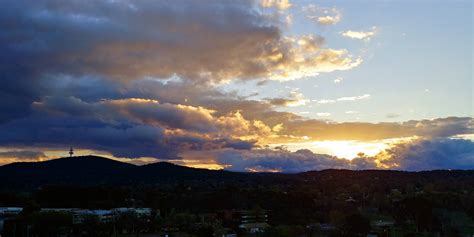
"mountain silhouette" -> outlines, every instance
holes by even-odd
[[[236,173],[225,171],[192,168],[173,164],[166,162],[161,162],[139,166],[102,157],[96,156],[80,156],[78,157],[62,158],[39,162],[19,162],[0,166],[0,189],[11,188],[26,188],[39,187],[43,185],[54,184],[99,185],[120,185],[149,183],[181,179],[197,179],[208,178],[223,179],[243,175],[243,173]]]
[[[458,170],[454,171],[442,170],[415,172],[380,170],[366,170],[362,171],[329,169],[329,170],[303,172],[298,174],[250,173],[233,172],[221,170],[213,170],[185,167],[166,162],[160,162],[139,166],[97,156],[80,156],[78,157],[62,158],[39,162],[21,162],[0,166],[0,190],[29,190],[42,187],[46,185],[69,185],[92,186],[131,186],[164,184],[183,184],[187,182],[208,183],[212,185],[226,182],[238,185],[263,185],[284,184],[288,182],[298,182],[302,183],[311,182],[330,182],[335,184],[344,183],[346,179],[363,180],[368,183],[381,182],[388,183],[411,182],[427,180],[443,180],[449,177],[461,182],[469,183],[474,182],[474,170]]]

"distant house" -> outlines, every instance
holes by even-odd
[[[333,224],[327,223],[321,223],[320,226],[320,230],[327,231],[331,231],[336,229],[336,228]]]
[[[327,232],[335,230],[336,228],[337,227],[332,224],[328,223],[311,223],[313,224],[308,224],[306,227],[307,229],[319,231]]]
[[[113,213],[109,210],[90,210],[78,209],[70,212],[72,216],[73,220],[73,224],[79,224],[83,223],[86,218],[91,217],[95,217],[101,222],[105,223],[112,222],[114,218]]]
[[[361,212],[365,214],[375,214],[379,213],[379,208],[375,207],[365,207],[361,209]]]
[[[0,207],[0,234],[2,233],[4,226],[5,220],[9,218],[20,214],[23,209],[24,208],[18,207]]]
[[[237,234],[233,233],[229,233],[231,234],[223,234],[218,237],[237,237]]]
[[[371,221],[371,226],[375,228],[386,228],[393,227],[395,225],[395,221],[391,220],[374,220],[376,221]]]
[[[258,209],[254,210],[246,210],[240,211],[240,223],[241,223],[238,227],[243,230],[247,233],[252,234],[258,233],[265,232],[265,229],[269,228],[270,226],[271,225],[267,224],[268,220],[268,212],[265,210],[261,209]]]
[[[220,228],[214,232],[214,236],[219,237],[237,237],[237,235],[232,229],[226,228]]]
[[[0,207],[0,217],[3,216],[11,216],[20,214],[23,209],[24,208],[18,207]]]
[[[346,199],[345,202],[348,203],[353,204],[357,202],[353,197],[349,196],[350,197]]]
[[[152,213],[153,212],[151,208],[127,208],[123,207],[121,208],[116,208],[109,210],[103,210],[99,209],[97,210],[93,210],[74,208],[44,208],[40,210],[43,212],[63,212],[70,213],[72,216],[73,224],[79,224],[83,223],[86,218],[91,217],[96,217],[100,222],[105,223],[113,222],[116,217],[126,213],[132,213],[138,217],[141,218],[147,217],[151,217]]]
[[[201,213],[203,214],[199,214],[199,222],[203,224],[214,224],[219,223],[218,217],[216,213]]]
[[[119,208],[115,208],[110,210],[115,214],[113,215],[118,215],[128,213],[132,213],[136,215],[136,216],[140,218],[145,217],[151,217],[152,215],[153,210],[150,208],[130,208],[123,207]],[[159,211],[157,211],[157,214],[159,214]]]
[[[268,214],[266,210],[242,210],[244,211],[240,211],[240,219],[242,224],[249,223],[264,223],[268,222]]]
[[[266,229],[270,227],[270,225],[266,223],[246,223],[239,225],[239,228],[244,230],[248,233],[253,234],[265,232],[265,228]]]

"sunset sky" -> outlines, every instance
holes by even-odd
[[[420,170],[443,169],[474,169],[473,54],[473,6],[471,1],[375,1],[208,0],[138,1],[114,0],[70,1],[48,0],[5,0],[0,11],[0,165],[20,161],[38,161],[67,156],[70,146],[74,147],[76,155],[95,154],[137,164],[164,161],[195,167],[241,171],[297,172],[332,168]]]

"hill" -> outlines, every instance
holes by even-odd
[[[123,185],[150,184],[175,180],[189,179],[224,179],[244,175],[243,173],[235,173],[231,172],[192,168],[173,164],[166,162],[161,162],[140,166],[135,165],[97,156],[78,156],[80,157],[62,158],[39,162],[21,162],[0,166],[0,190],[11,189],[29,189],[47,185]]]
[[[110,181],[110,177],[120,177],[123,173],[135,168],[136,166],[131,164],[120,162],[105,158],[96,156],[82,156],[80,157],[55,159],[41,162],[21,162],[5,165],[0,167],[0,180],[4,180],[1,185],[2,186],[23,188],[40,186],[40,185],[53,183],[58,184],[65,184],[76,183],[89,184],[96,183],[98,184]]]
[[[256,185],[278,185],[282,186],[295,184],[302,185],[309,183],[313,185],[332,185],[336,187],[353,183],[368,184],[380,183],[391,186],[401,183],[411,183],[415,184],[430,181],[444,182],[448,179],[455,180],[457,184],[466,183],[474,183],[474,171],[449,171],[445,170],[418,172],[390,171],[386,170],[366,170],[362,171],[344,170],[334,170],[312,171],[296,174],[248,173],[243,173],[218,170],[199,169],[181,166],[165,162],[161,162],[140,166],[135,165],[97,156],[79,156],[81,157],[62,158],[40,162],[21,162],[0,166],[0,190],[29,190],[48,185],[110,186],[143,186],[168,184],[177,185],[192,185],[199,186],[234,185],[242,187],[252,187]]]

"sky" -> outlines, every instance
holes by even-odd
[[[474,129],[472,65],[473,5],[470,1],[381,1],[213,0],[138,1],[116,0],[68,1],[48,0],[7,0],[0,10],[0,165],[14,162],[39,161],[68,156],[69,147],[73,147],[76,155],[94,154],[140,165],[163,161],[194,167],[252,172],[299,172],[334,168],[349,169],[392,169],[413,171],[439,169],[474,169]]]

